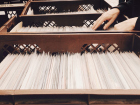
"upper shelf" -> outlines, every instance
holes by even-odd
[[[106,2],[102,2],[99,0],[72,0],[66,1],[62,0],[60,1],[55,0],[51,1],[34,1],[28,2],[21,15],[21,16],[25,15],[29,15],[44,14],[60,13],[75,12],[87,11],[91,10],[91,13],[101,13],[101,10],[103,14],[103,12],[108,10],[109,6]]]

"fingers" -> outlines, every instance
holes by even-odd
[[[111,10],[106,12],[100,16],[94,24],[92,28],[94,30],[96,30],[101,24],[107,20],[109,21],[104,27],[104,29],[106,29],[112,24],[119,14],[120,13],[119,9],[115,9],[117,8]]]
[[[97,27],[98,24],[102,18],[102,14],[94,23],[93,27],[92,28],[93,30],[97,30],[94,28]],[[98,25],[98,27],[99,27],[99,26]]]
[[[108,28],[115,20],[113,17],[112,20],[111,18],[107,24],[105,24],[105,26],[103,28],[104,30],[108,29]]]
[[[99,19],[98,18],[94,25],[92,29],[95,30],[105,21],[106,21],[105,17],[104,19],[102,15]]]

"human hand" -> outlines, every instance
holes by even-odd
[[[129,19],[117,24],[114,26],[114,30],[125,31],[132,31],[135,27],[136,22],[138,18],[139,17],[137,17]]]
[[[108,20],[108,21],[103,28],[104,30],[108,28],[115,20],[118,16],[120,12],[120,10],[116,8],[112,9],[104,13],[95,21],[93,26],[92,29],[95,30],[105,21]]]

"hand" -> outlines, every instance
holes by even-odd
[[[108,20],[108,23],[105,24],[103,28],[104,30],[108,28],[115,20],[118,16],[120,12],[120,10],[116,8],[115,8],[113,9],[112,9],[104,13],[95,21],[93,26],[92,29],[95,30],[105,21]]]
[[[114,30],[125,31],[133,31],[133,30],[135,27],[136,22],[138,18],[139,17],[137,17],[129,19],[117,24],[114,26]]]

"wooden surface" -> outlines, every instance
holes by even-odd
[[[28,1],[25,6],[21,14],[22,15],[28,14],[27,13],[27,12],[30,6],[30,1]]]
[[[3,25],[0,29],[0,33],[5,32],[7,32],[7,28],[4,26]]]
[[[74,33],[70,34],[35,34],[37,35],[31,34],[14,34],[2,35],[0,36],[1,48],[6,44],[34,44],[36,43],[41,49],[42,52],[43,50],[47,52],[49,51],[52,52],[68,52],[66,51],[73,52],[80,52],[82,51],[81,48],[84,44],[89,44],[96,43],[100,44],[104,43],[108,43],[112,44],[115,43],[119,46],[121,51],[128,50],[132,50],[132,37],[133,37],[131,33],[127,34],[123,33],[118,34],[110,33],[105,33],[107,34],[101,33]],[[45,43],[45,47],[44,45]]]
[[[6,32],[6,34],[9,30],[10,29],[11,29],[16,25],[18,20],[17,20],[16,16],[14,16],[6,22],[0,29],[0,32]]]
[[[140,90],[138,89],[127,89],[129,90],[123,89],[47,89],[41,90],[37,89],[39,90],[31,89],[30,90],[28,89],[26,90],[0,90],[0,95],[38,95],[42,94],[43,95],[50,95],[48,94],[57,95],[75,95],[73,94],[82,95],[87,95],[85,94],[94,95],[140,95]]]

